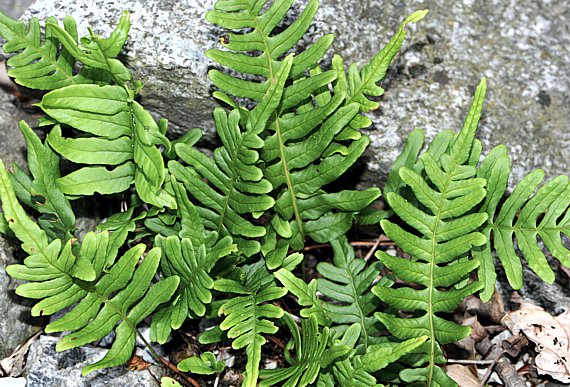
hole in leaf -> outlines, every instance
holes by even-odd
[[[44,205],[46,201],[46,199],[44,196],[38,195],[32,195],[32,202],[35,204],[39,204]]]

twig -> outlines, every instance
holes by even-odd
[[[492,362],[488,368],[479,385],[481,387],[485,386],[495,367],[499,376],[506,386],[513,387],[526,387],[526,384],[523,378],[519,375],[514,367],[507,358],[503,356],[506,352],[505,350],[497,347],[495,347],[489,355],[488,357],[494,356]]]
[[[372,256],[376,250],[379,246],[382,241],[382,238],[387,238],[383,235],[380,235],[377,239],[375,243],[367,254],[364,258],[364,262],[365,260],[367,262]]]
[[[501,350],[497,352],[496,351],[496,347],[494,351],[495,352],[493,360],[492,359],[489,367],[488,367],[486,372],[482,378],[480,383],[479,385],[480,387],[484,387],[486,384],[492,373],[494,368],[501,356],[503,356],[504,352],[505,351]]]
[[[483,365],[494,364],[494,360],[476,360],[456,359],[449,359],[448,358],[447,363],[462,364],[466,364]]]
[[[390,246],[395,246],[396,244],[385,236],[381,235],[376,241],[357,241],[349,242],[351,246],[358,247],[367,247]],[[332,245],[328,244],[314,244],[316,245],[306,246],[303,251],[308,251],[323,248],[328,248]]]
[[[160,361],[167,367],[174,372],[186,380],[186,382],[195,387],[201,387],[199,383],[195,380],[186,374],[180,371],[177,367],[177,366],[166,360],[161,357],[160,356]]]
[[[278,339],[274,336],[271,335],[267,336],[267,338],[283,350],[285,350],[285,345]]]

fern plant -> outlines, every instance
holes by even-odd
[[[280,307],[265,303],[281,298],[288,292],[284,289],[276,286],[273,275],[266,269],[264,260],[260,260],[254,264],[243,267],[244,272],[241,281],[223,278],[217,280],[214,285],[214,289],[227,294],[238,294],[223,304],[219,311],[220,315],[226,316],[219,328],[227,332],[227,337],[234,339],[231,346],[235,349],[246,348],[247,363],[244,375],[244,385],[249,386],[256,385],[259,373],[259,366],[261,358],[261,347],[265,342],[264,334],[271,334],[276,332],[277,328],[272,321],[268,320],[282,317],[284,313]]]
[[[197,210],[189,200],[182,185],[173,180],[173,186],[178,204],[178,208],[181,221],[181,230],[176,234],[165,237],[159,234],[155,238],[155,244],[162,248],[162,255],[161,265],[162,271],[166,277],[179,276],[181,283],[176,296],[170,303],[159,309],[153,317],[151,335],[152,339],[162,344],[166,342],[172,329],[179,329],[187,318],[202,316],[206,313],[206,306],[212,302],[212,292],[214,281],[210,273],[219,260],[237,251],[237,247],[229,236],[219,239],[217,233],[213,232],[207,235],[203,225],[200,221]]]
[[[474,251],[474,256],[480,260],[479,277],[485,280],[485,287],[480,297],[485,301],[490,300],[494,290],[496,278],[492,249],[494,249],[505,271],[508,280],[513,289],[520,289],[523,284],[522,262],[515,249],[515,241],[531,269],[547,283],[553,283],[555,277],[539,244],[539,238],[547,248],[550,254],[565,266],[570,268],[570,252],[563,242],[562,237],[570,234],[568,209],[570,202],[570,190],[567,176],[560,176],[538,188],[544,177],[544,171],[539,169],[528,174],[515,188],[509,197],[500,205],[500,200],[505,194],[510,171],[510,161],[504,146],[498,146],[489,153],[478,169],[478,175],[488,180],[488,194],[481,210],[489,215],[482,231],[487,237],[487,243]]]
[[[49,132],[48,141],[51,148],[70,161],[78,164],[89,165],[56,180],[58,187],[69,197],[91,195],[96,192],[107,194],[123,192],[134,182],[137,192],[144,201],[157,206],[176,207],[173,198],[161,189],[166,176],[161,154],[156,146],[161,145],[168,149],[171,145],[164,135],[167,128],[165,119],[157,124],[149,113],[134,100],[142,84],[133,81],[130,72],[116,57],[120,52],[127,38],[130,25],[128,12],[124,12],[118,25],[109,38],[103,38],[90,31],[90,35],[78,41],[76,27],[71,18],[64,20],[64,30],[51,18],[46,23],[46,30],[43,43],[40,38],[39,21],[31,19],[27,33],[25,23],[13,21],[3,14],[0,26],[0,33],[6,40],[4,51],[19,53],[8,60],[9,73],[19,83],[25,86],[52,91],[46,94],[38,106],[49,116],[42,121],[43,125],[57,125]],[[70,127],[83,134],[67,138],[61,136],[64,129],[67,133]],[[81,64],[83,68],[76,74],[76,64]],[[115,166],[113,170],[108,171],[107,166]]]
[[[66,17],[63,21],[63,28],[59,26],[57,20],[51,17],[46,20],[45,31],[42,41],[41,27],[37,18],[32,18],[27,26],[23,21],[13,20],[4,13],[0,13],[0,34],[6,41],[3,47],[5,53],[18,53],[7,60],[9,68],[8,75],[14,78],[18,84],[34,89],[45,90],[52,90],[71,85],[97,83],[109,84],[112,80],[120,84],[127,82],[131,79],[130,73],[126,68],[116,57],[121,51],[127,39],[130,26],[128,13],[124,12],[117,26],[109,38],[102,38],[92,33],[81,40],[84,47],[78,46],[78,34],[75,22],[72,17]],[[81,71],[75,72],[77,60],[83,64]]]

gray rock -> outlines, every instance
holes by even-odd
[[[4,12],[9,16],[13,18],[19,18],[33,1],[34,0],[3,0],[0,4],[0,10]]]
[[[499,143],[506,143],[513,159],[515,181],[534,168],[543,167],[549,177],[567,172],[570,153],[570,132],[565,117],[569,117],[570,71],[570,33],[566,27],[570,9],[564,0],[541,2],[492,1],[486,4],[470,1],[449,3],[430,0],[421,5],[432,11],[411,33],[383,86],[386,90],[381,109],[371,114],[374,124],[368,132],[373,141],[366,158],[367,170],[361,178],[364,185],[381,185],[407,134],[416,127],[426,128],[428,140],[440,129],[460,129],[476,85],[482,76],[487,76],[489,87],[487,103],[479,134],[487,150]],[[203,20],[204,12],[212,7],[213,0],[154,1],[121,0],[110,3],[102,0],[75,0],[63,3],[56,0],[38,0],[25,14],[24,18],[72,15],[79,21],[82,33],[89,24],[105,34],[124,8],[132,11],[132,30],[125,57],[138,78],[145,81],[144,102],[153,112],[170,120],[175,134],[194,126],[204,127],[212,139],[210,109],[216,104],[209,96],[210,85],[205,75],[210,64],[203,51],[216,45],[220,31]],[[417,8],[398,1],[361,0],[357,1],[323,0],[312,30],[315,38],[330,31],[338,35],[333,48],[349,62],[364,63],[388,41],[404,17]]]
[[[7,93],[0,88],[0,139],[1,149],[0,157],[3,161],[6,167],[10,167],[14,162],[22,166],[26,164],[25,142],[24,138],[19,129],[18,124],[21,119],[31,123],[35,120],[21,109],[16,106],[18,102],[14,96]],[[1,61],[0,66],[4,65]]]
[[[25,374],[27,378],[29,387],[50,387],[55,386],[78,387],[127,386],[141,386],[150,387],[159,385],[158,381],[162,375],[162,370],[154,366],[142,371],[129,371],[125,366],[115,367],[101,371],[96,371],[86,376],[81,376],[81,370],[83,366],[96,362],[104,356],[106,349],[86,346],[62,352],[56,352],[55,348],[58,338],[49,336],[41,336],[30,348]]]
[[[568,173],[570,156],[569,106],[570,88],[570,31],[566,28],[570,10],[565,1],[523,2],[493,0],[485,3],[472,1],[450,2],[427,1],[421,6],[431,10],[426,18],[414,26],[384,85],[386,90],[380,110],[371,114],[374,124],[369,133],[373,143],[367,152],[369,173],[364,176],[368,184],[380,183],[403,145],[407,133],[417,127],[426,129],[428,139],[442,129],[459,129],[467,112],[475,88],[482,76],[488,79],[488,95],[479,134],[486,151],[501,143],[505,143],[513,160],[513,178],[511,183],[520,181],[523,175],[538,167],[545,169],[549,178]],[[339,48],[342,54],[358,61],[366,61],[378,45],[384,44],[402,17],[417,8],[394,2],[367,1],[357,2],[327,1],[324,7],[335,22],[318,24],[319,28],[332,30],[340,36]],[[357,5],[365,2],[368,6]]]

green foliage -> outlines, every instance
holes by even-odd
[[[336,343],[332,346],[327,348],[327,344],[329,340],[329,328],[325,327],[320,333],[319,331],[316,316],[313,315],[307,319],[301,319],[302,331],[302,336],[296,323],[290,314],[285,314],[282,319],[293,335],[293,340],[289,342],[285,350],[285,358],[291,365],[290,367],[270,370],[262,370],[260,375],[263,380],[260,384],[261,387],[266,386],[273,386],[283,382],[283,386],[293,387],[298,386],[303,387],[313,383],[317,378],[321,369],[328,366],[331,362],[347,353],[349,348],[341,343]],[[295,350],[295,358],[291,357],[288,352],[293,346]]]
[[[429,150],[419,157],[426,176],[404,166],[400,167],[398,172],[403,184],[409,186],[419,205],[414,205],[396,192],[387,193],[387,202],[400,219],[417,231],[418,235],[388,220],[380,222],[386,235],[411,256],[411,259],[393,257],[382,251],[377,252],[377,257],[398,277],[405,282],[421,285],[421,289],[405,286],[394,288],[376,286],[372,291],[383,301],[399,310],[422,311],[417,317],[402,319],[379,311],[375,316],[398,338],[409,339],[423,335],[429,336],[429,340],[424,347],[427,367],[412,371],[408,370],[402,377],[406,382],[425,381],[429,387],[434,383],[441,385],[454,385],[442,372],[437,370],[436,362],[439,352],[437,345],[458,341],[469,334],[470,329],[444,319],[438,313],[453,311],[466,297],[480,289],[482,285],[478,282],[462,284],[479,264],[478,260],[471,260],[466,256],[473,246],[482,246],[486,240],[485,236],[476,230],[487,220],[487,213],[471,211],[485,198],[486,179],[475,177],[477,168],[469,163],[473,152],[477,153],[477,148],[472,145],[484,99],[486,84],[484,79],[476,91],[474,101],[461,131],[450,140],[446,151],[438,156],[439,162]]]
[[[163,343],[188,320],[204,319],[215,326],[197,338],[202,345],[229,340],[235,351],[246,350],[244,385],[329,386],[377,386],[383,380],[401,384],[455,385],[438,365],[446,362],[439,345],[462,339],[470,330],[445,319],[443,313],[452,312],[465,297],[481,289],[484,301],[490,299],[496,280],[493,248],[514,288],[522,286],[522,264],[515,248],[516,244],[531,268],[549,283],[554,279],[537,238],[565,265],[570,265],[570,252],[562,243],[562,235],[570,235],[570,184],[567,177],[559,177],[539,188],[544,174],[540,169],[526,176],[503,203],[510,172],[510,162],[503,145],[492,150],[480,164],[482,145],[475,137],[486,90],[485,80],[481,81],[461,132],[441,131],[424,150],[424,132],[412,131],[383,188],[388,209],[380,211],[370,207],[382,194],[379,189],[329,191],[366,149],[370,139],[359,131],[372,123],[365,113],[378,108],[383,89],[379,85],[403,43],[409,24],[421,20],[428,11],[416,11],[404,20],[388,44],[365,65],[347,64],[335,54],[329,70],[320,66],[334,38],[326,34],[304,50],[298,47],[318,10],[318,0],[310,0],[291,25],[283,25],[294,0],[219,0],[205,18],[224,29],[223,48],[210,50],[206,54],[223,68],[208,72],[217,90],[213,95],[231,109],[215,108],[213,115],[221,146],[210,157],[195,147],[203,131],[194,128],[177,140],[167,140],[167,120],[156,121],[136,100],[143,86],[118,59],[131,25],[126,11],[109,39],[93,34],[79,40],[74,20],[66,17],[61,28],[53,17],[47,20],[43,36],[35,18],[27,25],[0,13],[0,35],[5,39],[4,52],[15,54],[8,60],[9,74],[21,85],[47,91],[38,105],[47,115],[39,120],[47,134],[43,142],[26,123],[19,124],[28,146],[28,173],[16,164],[9,173],[0,160],[1,233],[15,235],[28,255],[23,263],[5,268],[13,278],[28,281],[17,288],[17,294],[40,301],[31,310],[36,317],[71,309],[46,327],[46,332],[70,331],[57,345],[58,351],[84,345],[115,332],[114,342],[103,359],[83,369],[84,373],[125,363],[131,355],[137,335],[161,361],[136,328],[145,318],[152,317],[151,340]],[[80,241],[74,238],[75,219],[70,200],[97,195],[121,195],[123,212],[113,214]],[[386,234],[409,258],[394,257],[380,250],[376,255],[381,262],[358,258],[346,235],[353,225],[379,223]],[[262,349],[269,335],[277,334],[279,323],[290,337],[282,354],[288,366],[261,371]],[[179,371],[207,375],[223,373],[225,366],[212,352],[203,352],[178,363]],[[333,260],[319,259],[315,271],[301,251],[310,241],[332,245]],[[60,159],[70,161],[73,171],[61,176]],[[396,318],[395,310],[412,312],[413,318]],[[478,281],[470,280],[474,269],[478,269]],[[163,385],[177,385],[176,381],[164,379]],[[392,336],[380,336],[386,327]]]
[[[160,260],[160,248],[155,248],[149,251],[139,267],[134,270],[146,247],[143,243],[130,249],[111,266],[116,257],[107,255],[114,249],[109,244],[109,232],[88,233],[80,246],[73,246],[73,239],[63,244],[59,238],[50,243],[45,232],[29,218],[16,199],[10,180],[0,160],[0,194],[6,219],[12,232],[22,243],[22,249],[29,254],[24,263],[6,267],[7,272],[12,278],[29,281],[18,286],[16,293],[24,297],[41,300],[32,309],[32,316],[52,315],[76,303],[71,310],[45,328],[46,332],[73,331],[58,342],[56,349],[60,351],[77,347],[101,339],[114,330],[116,335],[113,344],[103,359],[82,369],[84,375],[95,370],[123,364],[131,357],[137,332],[136,326],[162,303],[168,301],[178,286],[179,280],[175,275],[149,286],[155,274]]]
[[[91,195],[96,192],[106,194],[123,192],[134,182],[136,190],[142,200],[159,207],[165,206],[174,207],[175,203],[172,197],[162,189],[166,174],[162,157],[157,145],[163,145],[168,149],[171,145],[152,117],[134,98],[133,91],[123,87],[114,85],[72,85],[46,93],[39,105],[46,114],[59,123],[66,125],[86,134],[79,138],[64,138],[60,127],[56,126],[48,135],[48,142],[61,155],[71,161],[80,164],[116,166],[112,171],[100,166],[87,166],[58,179],[58,186],[68,195],[77,196]]]
[[[25,122],[21,121],[19,125],[27,145],[27,162],[31,177],[25,173],[22,169],[15,165],[11,180],[17,196],[21,201],[41,214],[38,220],[40,228],[45,231],[49,240],[60,239],[65,242],[71,238],[75,229],[75,218],[69,202],[57,185],[57,181],[60,177],[59,157],[55,154],[49,145],[42,143],[38,137]]]
[[[225,367],[224,361],[218,361],[213,353],[209,352],[205,352],[199,356],[195,356],[187,358],[182,361],[177,365],[178,369],[184,372],[190,372],[198,374],[203,374],[207,375],[212,374],[219,373],[223,371]]]
[[[173,379],[169,377],[162,377],[161,380],[161,387],[182,387],[182,385],[180,383]]]
[[[275,1],[264,11],[265,1],[224,1],[216,2],[215,9],[206,14],[206,19],[228,30],[222,42],[226,50],[213,49],[207,52],[208,56],[223,66],[240,73],[264,79],[260,81],[240,79],[215,69],[209,73],[213,83],[222,91],[214,95],[234,107],[239,106],[228,94],[259,102],[270,88],[284,76],[291,82],[283,91],[283,97],[273,109],[263,131],[264,142],[262,156],[265,165],[263,173],[273,186],[273,195],[276,201],[263,250],[270,268],[282,267],[289,248],[302,249],[307,236],[318,242],[326,242],[345,234],[353,223],[354,215],[380,196],[379,189],[326,193],[322,188],[340,177],[363,152],[370,141],[356,130],[370,125],[370,120],[358,114],[376,108],[378,104],[369,100],[366,96],[379,96],[383,90],[375,84],[383,78],[389,64],[399,49],[406,34],[404,25],[421,20],[427,11],[416,12],[404,21],[397,34],[380,53],[359,71],[356,65],[351,66],[347,77],[340,57],[335,57],[332,70],[323,72],[317,64],[332,43],[333,37],[327,34],[301,53],[281,59],[283,55],[291,51],[306,32],[318,8],[318,0],[310,1],[296,20],[282,31],[272,34],[293,4],[293,0]],[[333,84],[334,94],[328,90],[327,84]],[[240,113],[245,117],[250,113],[241,108]]]
[[[367,262],[363,259],[355,257],[354,249],[350,245],[344,236],[331,242],[334,253],[333,263],[321,262],[316,266],[321,278],[316,279],[318,291],[329,301],[323,303],[323,307],[332,322],[335,329],[335,338],[345,333],[350,326],[355,323],[359,325],[360,336],[357,342],[367,348],[374,334],[379,333],[376,324],[377,320],[372,315],[379,305],[377,298],[370,292],[373,282],[379,274],[382,266],[378,261],[367,266]],[[392,283],[385,276],[380,283],[387,285]]]
[[[75,21],[70,17],[66,17],[63,21],[63,28],[59,26],[56,19],[51,17],[46,20],[44,36],[42,40],[40,23],[37,18],[32,18],[27,27],[24,21],[15,21],[0,11],[0,34],[5,40],[3,51],[7,53],[18,53],[8,59],[7,64],[9,68],[8,75],[14,78],[17,83],[30,88],[42,90],[52,90],[71,85],[90,83],[107,83],[111,80],[121,84],[131,79],[131,75],[124,65],[115,58],[120,53],[127,38],[130,25],[128,12],[124,12],[118,25],[109,38],[101,38],[90,31],[91,35],[81,39],[81,44],[78,43],[78,35]],[[78,73],[75,69],[78,60],[83,66]]]
[[[267,195],[271,190],[271,185],[263,176],[261,169],[256,165],[259,158],[257,150],[263,142],[259,136],[259,130],[251,129],[241,133],[239,125],[239,113],[235,109],[228,115],[221,109],[215,109],[214,114],[217,130],[224,146],[214,150],[214,161],[197,150],[185,144],[176,145],[176,151],[179,157],[190,166],[184,167],[178,161],[171,161],[168,168],[171,172],[201,204],[197,209],[206,227],[223,236],[232,235],[243,253],[248,257],[260,251],[260,242],[246,238],[262,237],[265,233],[265,229],[252,223],[243,217],[243,214],[254,213],[262,213],[274,205],[274,199]],[[260,103],[257,107],[261,113],[264,108]],[[214,187],[210,186],[201,179],[207,179]],[[257,112],[254,108],[250,117],[254,117]],[[260,121],[252,119],[250,125]]]
[[[570,252],[562,241],[562,235],[570,235],[570,216],[568,209],[570,202],[570,188],[567,176],[560,176],[538,188],[544,177],[543,170],[535,170],[524,177],[504,203],[499,204],[501,198],[505,196],[510,170],[510,161],[503,145],[492,150],[479,167],[478,175],[488,181],[488,194],[481,210],[489,215],[482,231],[487,237],[487,243],[473,253],[481,262],[479,277],[485,279],[485,288],[481,295],[483,301],[487,301],[492,297],[496,277],[492,249],[494,248],[507,276],[508,281],[514,289],[520,289],[523,284],[523,272],[521,260],[515,251],[515,241],[531,269],[547,283],[553,283],[555,278],[544,253],[540,247],[538,237],[548,249],[551,255],[559,260],[563,265],[570,267]]]
[[[167,306],[158,311],[153,318],[153,324],[150,337],[161,344],[166,342],[171,329],[179,329],[183,323],[188,317],[203,316],[206,311],[206,305],[212,301],[211,289],[213,288],[214,281],[209,274],[217,261],[236,249],[231,243],[231,238],[224,238],[215,245],[209,246],[207,251],[204,243],[195,248],[190,238],[180,239],[176,236],[163,237],[159,235],[155,241],[156,245],[162,248],[163,256],[161,263],[162,272],[166,277],[178,276],[182,280],[178,296]]]

